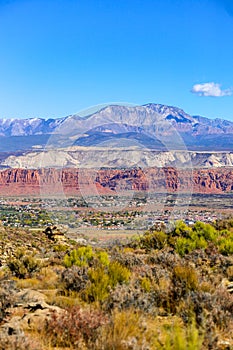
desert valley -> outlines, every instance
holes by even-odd
[[[59,119],[0,120],[1,143],[0,172],[0,349],[94,349],[98,350],[185,349],[232,349],[233,311],[233,151],[233,122],[219,119],[212,120],[198,116],[190,116],[179,108],[155,104],[130,107],[115,105],[105,107],[83,118],[77,115]]]

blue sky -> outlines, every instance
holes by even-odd
[[[101,0],[0,0],[0,118],[53,117],[62,117],[97,104],[112,102],[124,102],[142,104],[151,102],[179,106],[192,115],[197,114],[213,118],[218,117],[233,120],[233,97],[232,93],[233,83],[233,0],[227,0]]]

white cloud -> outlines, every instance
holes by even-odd
[[[217,83],[211,82],[207,82],[209,83],[197,84],[196,84],[192,87],[191,92],[200,96],[208,96],[215,97],[228,96],[232,95],[232,89],[224,89],[226,90],[221,89],[221,85]]]

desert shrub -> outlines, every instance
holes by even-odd
[[[146,262],[147,264],[152,265],[157,265],[159,269],[163,268],[165,272],[166,270],[170,271],[173,271],[173,267],[176,265],[181,264],[182,260],[182,259],[173,249],[173,248],[168,247],[163,250],[159,251],[157,251],[155,255],[154,253],[148,254],[148,256]]]
[[[132,309],[133,310],[123,310],[125,311],[114,310],[111,316],[110,322],[103,328],[98,340],[98,345],[97,349],[109,350],[114,349],[120,350],[135,349],[150,349],[150,343],[152,343],[152,337],[149,331],[148,333],[146,322],[141,318],[139,313]]]
[[[30,277],[34,274],[33,273],[41,269],[41,265],[40,261],[35,258],[32,253],[28,252],[26,252],[22,249],[20,249],[16,251],[16,254],[14,258],[10,258],[7,263],[7,265],[10,270],[16,277],[21,278],[25,278]]]
[[[122,253],[119,253],[115,254],[114,259],[114,260],[119,262],[121,265],[126,267],[131,270],[136,266],[144,266],[145,264],[144,260],[144,256],[136,254],[133,252],[126,252]]]
[[[109,292],[110,281],[109,276],[101,267],[96,267],[98,268],[93,268],[88,271],[89,280],[90,280],[87,286],[83,295],[85,299],[91,302],[100,302],[102,301],[108,296]]]
[[[12,280],[3,280],[1,281],[0,282],[0,324],[4,319],[7,314],[7,309],[12,306],[13,306],[15,301],[14,294],[17,290],[16,282]]]
[[[196,326],[194,321],[186,326],[183,325],[182,321],[177,316],[173,319],[167,318],[147,317],[146,320],[142,317],[141,313],[137,312],[134,309],[124,310],[125,311],[114,310],[111,317],[111,321],[103,328],[99,340],[100,349],[108,350],[113,349],[121,350],[132,349],[146,349],[169,350],[202,350],[203,337]]]
[[[218,326],[220,328],[225,329],[223,328],[228,328],[228,326],[233,325],[232,315],[233,313],[233,295],[228,292],[225,288],[218,288],[212,296],[212,303],[210,307],[212,314],[213,320]]]
[[[169,243],[173,246],[178,253],[182,257],[196,249],[206,249],[209,242],[215,242],[217,238],[218,234],[214,227],[209,224],[207,224],[200,222],[196,222],[193,228],[188,227],[180,220],[177,225],[173,231],[173,237],[169,238]],[[174,235],[178,236],[174,241]]]
[[[227,229],[227,230],[231,230],[233,227],[233,218],[229,218],[227,219],[217,219],[215,223],[214,222],[214,227],[219,231]]]
[[[40,281],[36,278],[28,278],[22,279],[22,278],[20,279],[16,279],[17,287],[21,289],[29,288],[34,289],[40,289]]]
[[[218,243],[220,253],[224,255],[229,255],[233,254],[233,238],[232,240],[230,236],[228,239],[228,237],[224,238],[226,237],[222,237],[218,240],[217,245]]]
[[[175,249],[178,254],[182,257],[196,249],[203,249],[207,248],[208,244],[208,243],[203,236],[200,237],[193,232],[190,234],[190,238],[182,237],[178,237],[176,240],[175,245]]]
[[[95,310],[89,310],[83,309],[79,306],[73,306],[61,314],[53,313],[51,318],[45,327],[46,340],[54,347],[65,347],[69,348],[72,347],[76,349],[94,348],[95,343],[99,333],[102,326],[108,322],[107,318],[101,311]]]
[[[202,237],[196,237],[195,242],[196,249],[206,249],[208,245],[208,243],[205,239],[205,238],[201,236]]]
[[[122,266],[119,262],[115,261],[111,262],[109,260],[108,254],[104,252],[99,252],[92,256],[93,258],[91,266],[78,266],[74,265],[71,267],[64,270],[61,275],[61,287],[63,291],[70,291],[81,292],[81,296],[86,300],[90,302],[102,301],[108,296],[110,289],[115,287],[118,283],[120,284],[128,282],[130,275],[130,271],[126,267]]]
[[[60,271],[56,271],[56,269],[51,267],[43,267],[40,271],[36,276],[39,283],[38,285],[38,289],[54,289],[58,287],[59,279],[60,279],[59,277]]]
[[[163,231],[150,231],[146,232],[143,236],[139,238],[138,243],[138,247],[145,249],[147,252],[153,249],[157,249],[160,250],[166,247],[170,247],[176,250],[181,257],[182,257],[196,249],[206,249],[209,242],[216,242],[219,234],[218,232],[212,225],[200,222],[196,222],[194,226],[192,227],[187,226],[183,221],[179,220],[174,224],[174,226],[168,234]]]
[[[64,244],[58,244],[53,246],[53,250],[56,252],[66,252],[68,248],[68,246]]]
[[[198,286],[198,280],[196,272],[194,268],[190,266],[184,265],[186,266],[179,265],[177,266],[175,266],[173,270],[173,274],[172,279],[174,284],[182,284],[185,288],[187,290],[196,290]]]
[[[94,252],[91,247],[87,246],[89,247],[80,247],[77,249],[73,250],[68,254],[65,255],[64,260],[64,264],[66,267],[70,267],[74,265],[81,267],[84,266],[98,266],[100,265],[104,267],[104,266],[108,266],[110,262],[107,252],[103,251]]]
[[[46,301],[51,305],[55,305],[63,309],[69,308],[75,306],[80,305],[82,301],[79,296],[78,293],[74,292],[68,292],[67,295],[60,295],[60,293],[57,293],[53,295],[47,295]]]
[[[153,232],[147,232],[140,238],[139,245],[140,248],[148,250],[155,249],[162,249],[166,246],[167,240],[167,235],[165,232],[161,231],[155,231]]]
[[[88,271],[87,267],[83,267],[73,266],[72,267],[64,270],[61,275],[61,280],[62,288],[63,290],[80,292],[81,291],[85,288],[89,279],[88,275]]]
[[[182,304],[180,303],[178,312],[181,316],[186,324],[189,324],[190,320],[194,319],[196,323],[199,328],[205,331],[204,338],[204,349],[214,349],[218,348],[216,345],[220,332],[226,333],[231,332],[233,325],[232,315],[233,301],[233,296],[229,294],[225,289],[219,288],[216,292],[212,294],[201,291],[194,291],[189,294],[188,298],[184,299]]]
[[[164,300],[168,296],[162,291],[160,294],[160,290],[154,290],[152,287],[150,291],[143,291],[140,281],[136,281],[135,283],[131,283],[127,285],[125,284],[122,285],[118,284],[115,289],[111,290],[108,297],[105,300],[103,304],[103,308],[109,312],[114,309],[123,310],[133,309],[135,310],[140,310],[148,314],[153,314],[157,312],[157,308],[163,305]]]
[[[217,232],[213,226],[207,223],[204,223],[199,221],[195,223],[193,228],[193,232],[197,233],[198,236],[203,238],[208,241],[213,241],[215,240],[217,236]]]
[[[145,277],[144,277],[140,279],[141,288],[146,292],[150,292],[152,288],[151,282],[149,278]]]
[[[122,266],[119,262],[115,261],[110,263],[108,267],[104,269],[101,265],[94,268],[89,269],[88,273],[89,281],[83,295],[85,299],[91,302],[101,302],[105,300],[110,293],[111,288],[115,288],[117,284],[122,284],[128,282],[130,276],[130,272],[127,268]]]
[[[215,289],[212,283],[207,281],[202,281],[204,282],[200,283],[199,287],[200,291],[213,294],[215,290]]]
[[[129,270],[118,262],[116,261],[112,261],[114,262],[111,262],[108,269],[109,281],[111,287],[115,287],[118,283],[121,284],[127,282],[128,282],[129,279],[131,274]]]
[[[141,279],[145,277],[150,279],[151,281],[154,278],[153,273],[154,266],[152,267],[146,264],[145,264],[141,266],[136,266],[132,269],[133,277],[137,276],[136,277],[136,279]]]
[[[85,266],[87,266],[93,258],[94,254],[91,247],[80,247],[77,249],[75,249],[70,252],[70,253],[65,255],[64,259],[64,263],[65,267],[71,267],[72,265],[76,265],[80,267]]]
[[[175,302],[180,300],[186,296],[188,292],[195,291],[198,289],[198,279],[197,274],[194,268],[190,266],[186,265],[178,265],[174,267],[173,272],[171,279],[172,284],[170,293],[171,301],[170,299],[171,307],[172,311],[174,306],[176,310],[178,304]]]
[[[190,233],[192,232],[192,229],[188,226],[181,220],[177,220],[175,223],[175,227],[171,230],[171,234],[172,236],[185,237],[190,237]]]
[[[182,257],[186,254],[189,253],[196,248],[196,246],[195,242],[188,238],[182,237],[178,237],[175,244],[175,249],[178,254]]]
[[[99,263],[104,266],[108,266],[110,263],[109,257],[107,253],[108,252],[102,251],[96,253],[96,257]]]
[[[195,321],[191,322],[188,326],[184,327],[180,323],[176,321],[173,325],[164,327],[160,327],[159,337],[157,338],[156,345],[156,349],[161,350],[199,350],[203,349],[202,344],[203,346],[203,336],[198,329],[195,323]]]

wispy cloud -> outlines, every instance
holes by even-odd
[[[206,82],[208,83],[196,84],[192,87],[191,92],[200,96],[206,96],[217,97],[228,96],[232,95],[233,92],[232,89],[222,89],[220,84],[212,82]]]

